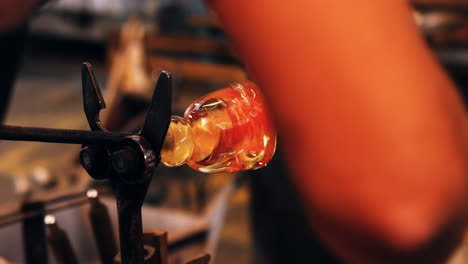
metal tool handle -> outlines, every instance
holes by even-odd
[[[90,221],[91,225],[102,264],[113,264],[114,257],[116,256],[118,252],[115,238],[113,232],[112,225],[108,211],[105,205],[100,202],[98,196],[98,190],[92,189],[87,191],[87,196],[90,201],[89,216]]]
[[[75,144],[118,144],[124,137],[131,136],[136,136],[139,134],[114,132],[93,131],[62,129],[41,128],[29,127],[25,127],[2,125],[0,128],[0,140],[28,141]]]
[[[118,203],[119,230],[120,236],[121,259],[121,263],[125,264],[136,263],[144,263],[143,231],[142,226],[141,205],[135,204],[131,201],[126,201]]]

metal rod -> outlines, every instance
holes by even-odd
[[[66,232],[57,225],[55,217],[51,215],[45,215],[44,222],[48,229],[49,233],[47,237],[47,240],[57,263],[60,264],[78,264],[78,261],[76,255]]]
[[[118,254],[117,244],[114,235],[112,225],[109,214],[107,208],[104,204],[99,201],[97,190],[92,189],[87,192],[87,196],[90,201],[89,217],[91,225],[101,260],[102,264],[114,264],[114,257]]]
[[[132,201],[118,201],[118,213],[119,223],[120,245],[120,255],[122,264],[137,264],[144,263],[144,255],[143,234],[141,212],[141,204],[136,204]]]
[[[138,135],[134,133],[122,133],[98,131],[76,130],[42,128],[28,127],[10,126],[4,125],[0,127],[0,140],[30,141],[77,144],[94,144],[117,143],[124,137]]]
[[[82,205],[89,202],[87,197],[79,197],[81,198],[74,199],[70,201],[64,202],[56,206],[51,207],[42,209],[33,209],[26,211],[19,212],[11,215],[0,216],[0,227],[8,225],[13,224],[19,221],[25,221],[31,218],[41,218],[46,214],[55,212],[66,208],[70,208]],[[41,222],[42,224],[42,219]]]
[[[65,207],[69,207],[78,206],[88,201],[83,192],[81,190],[77,191],[55,191],[51,197],[44,197],[45,193],[38,193],[37,197],[38,197],[40,201],[47,201],[44,210],[32,210],[25,213],[19,207],[15,210],[0,210],[0,226],[7,225],[27,218],[45,214],[49,214],[54,211],[59,210]],[[29,197],[30,201],[34,201],[38,199]]]
[[[25,259],[25,263],[30,264],[41,264],[48,263],[48,255],[46,241],[46,236],[45,227],[43,221],[44,214],[41,214],[34,217],[28,218],[23,220],[22,227],[23,243]],[[22,204],[22,210],[25,214],[30,211],[44,211],[44,202],[27,202],[27,201]]]

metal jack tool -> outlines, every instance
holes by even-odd
[[[141,208],[154,170],[160,160],[160,151],[170,122],[171,110],[171,75],[165,71],[160,73],[152,99],[143,127],[139,133],[122,133],[106,131],[99,118],[99,111],[105,107],[105,103],[89,63],[83,63],[82,68],[82,81],[84,109],[91,131],[5,126],[0,126],[0,140],[34,141],[79,144],[83,144],[80,154],[80,162],[90,176],[96,179],[109,179],[117,201],[120,243],[120,256],[122,264],[144,264],[144,252]]]
[[[118,144],[91,144],[83,146],[80,155],[80,161],[92,178],[99,179],[108,178],[112,186],[117,202],[119,225],[121,264],[144,263],[144,251],[141,209],[154,170],[160,160],[160,152],[170,122],[171,108],[171,76],[163,71],[159,76],[148,112],[142,129],[139,134],[122,137]],[[85,63],[82,67],[82,74],[84,109],[91,130],[95,132],[108,132],[103,126],[99,118],[99,111],[106,107],[98,85],[89,64]]]
[[[154,170],[160,161],[160,152],[170,123],[171,113],[171,99],[172,87],[170,74],[164,71],[160,73],[142,129],[139,133],[129,133],[111,132],[105,129],[99,118],[100,109],[105,108],[105,103],[89,63],[83,63],[82,68],[82,85],[84,109],[91,131],[24,127],[17,127],[4,125],[0,126],[0,140],[11,140],[82,144],[82,148],[80,152],[80,163],[93,179],[108,179],[111,184],[116,198],[119,224],[120,252],[111,260],[114,250],[111,244],[101,247],[103,262],[108,263],[112,262],[126,264],[167,264],[167,233],[159,231],[153,231],[143,234],[142,225],[141,208],[149,186]],[[210,256],[206,254],[191,260],[186,263],[194,263],[207,264],[210,260]],[[99,239],[98,243],[105,243],[106,238],[112,238],[111,234],[96,234]],[[109,220],[107,215],[97,223],[93,223],[97,227]],[[145,248],[147,253],[145,257]]]

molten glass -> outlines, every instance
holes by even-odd
[[[203,172],[237,171],[242,170],[256,169],[265,166],[271,159],[275,151],[276,143],[276,134],[268,113],[264,99],[255,84],[249,81],[245,81],[211,93],[198,99],[187,108],[183,118],[173,115],[161,153],[161,162],[170,167],[179,166],[186,163],[194,169]]]

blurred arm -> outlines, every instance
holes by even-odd
[[[211,0],[211,4],[253,76],[269,99],[287,154],[288,163],[309,214],[311,224],[328,246],[349,263],[438,263],[446,258],[463,233],[467,190],[468,143],[467,114],[455,88],[430,53],[412,20],[410,11],[405,1],[386,0],[378,1],[359,0],[347,1]]]
[[[19,25],[24,23],[24,22],[40,5],[42,3],[46,2],[46,0],[20,0],[22,1],[14,0],[0,0],[0,32],[7,31]]]

